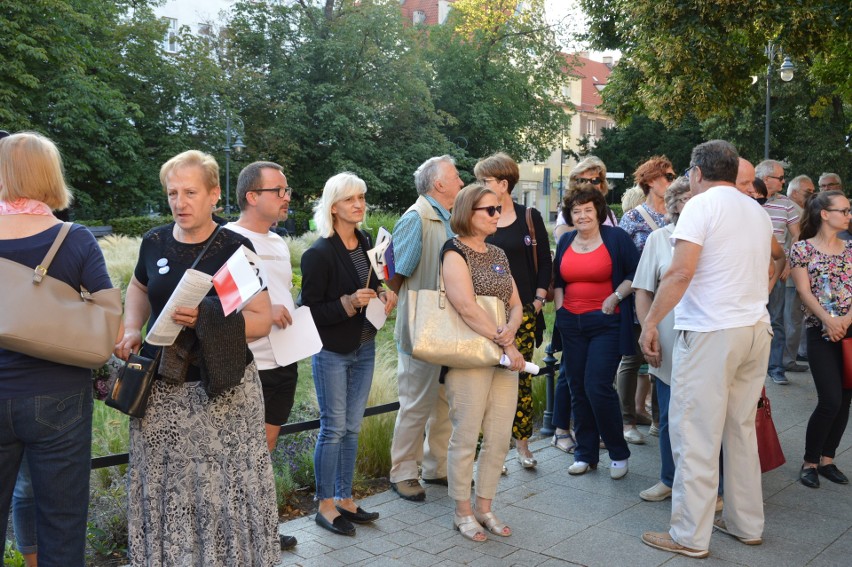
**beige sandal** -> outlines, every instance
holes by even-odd
[[[474,511],[474,518],[480,523],[489,531],[493,534],[503,537],[508,537],[512,535],[512,531],[510,527],[504,523],[503,523],[491,512],[481,513],[477,511]],[[509,533],[505,533],[507,529]]]
[[[460,516],[454,514],[454,518],[453,522],[455,529],[459,531],[463,537],[476,542],[482,542],[487,540],[488,538],[487,534],[481,524],[479,523],[474,515]],[[475,539],[481,534],[482,539]]]

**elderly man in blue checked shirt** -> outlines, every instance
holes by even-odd
[[[391,449],[392,467],[390,473],[391,487],[404,499],[418,501],[425,500],[425,491],[418,480],[418,463],[422,463],[422,478],[425,483],[447,485],[446,461],[448,444],[452,428],[448,416],[448,405],[444,388],[439,382],[440,367],[414,359],[411,355],[411,341],[408,325],[408,290],[436,289],[440,250],[446,240],[453,236],[449,221],[454,200],[463,185],[451,156],[445,155],[428,159],[414,173],[418,199],[400,218],[393,230],[396,275],[388,283],[399,296],[395,333],[398,350],[398,387],[400,407],[397,417]]]

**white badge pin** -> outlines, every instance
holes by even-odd
[[[167,274],[170,270],[170,267],[168,266],[163,266],[158,269],[159,274],[163,275]]]
[[[158,267],[163,267],[167,265],[168,264],[168,260],[165,258],[160,258],[156,263]]]

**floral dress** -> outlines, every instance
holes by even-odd
[[[839,315],[845,315],[852,305],[852,241],[845,241],[845,247],[841,254],[835,255],[827,254],[820,251],[808,240],[794,242],[790,252],[790,263],[792,268],[801,267],[806,268],[809,278],[811,292],[815,297],[819,298],[823,291],[822,287],[823,276],[827,275],[833,298]],[[821,327],[822,323],[819,318],[808,310],[803,303],[802,308],[806,315],[805,324],[809,327]]]

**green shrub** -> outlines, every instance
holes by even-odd
[[[125,293],[135,268],[141,243],[141,238],[114,234],[103,238],[98,241],[105,258],[109,275],[114,286],[121,288],[123,294]]]
[[[114,233],[134,237],[141,237],[152,228],[172,222],[170,218],[162,216],[138,216],[136,217],[122,217],[110,219],[109,223],[112,227]]]
[[[5,547],[3,555],[3,562],[6,567],[25,567],[25,561],[23,556],[17,549],[14,542],[7,540],[5,543]]]
[[[308,206],[298,209],[292,208],[289,210],[288,217],[294,222],[295,228],[295,235],[300,236],[309,230],[309,222],[313,217],[313,210]]]
[[[84,220],[76,219],[72,222],[85,226],[90,227],[101,226],[105,226],[108,224],[101,219],[89,220]]]
[[[390,444],[392,440],[396,416],[396,411],[364,418],[359,436],[359,447],[356,462],[356,471],[362,476],[369,479],[387,476],[391,466]],[[397,401],[397,353],[395,345],[391,339],[376,343],[375,369],[367,405],[369,407]],[[390,320],[384,326],[389,326]]]
[[[617,218],[620,219],[623,215],[623,211],[622,207],[620,203],[614,203],[609,205],[610,209],[614,212]]]
[[[398,213],[391,213],[379,210],[370,210],[367,214],[361,228],[369,232],[374,243],[377,236],[379,227],[383,227],[391,233],[400,216]]]

